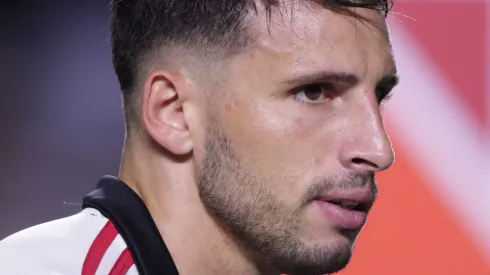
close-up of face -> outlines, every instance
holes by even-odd
[[[223,90],[210,101],[206,132],[198,179],[201,199],[210,212],[225,226],[259,266],[272,267],[279,272],[293,274],[318,274],[335,272],[345,267],[351,256],[355,239],[366,221],[367,215],[375,199],[377,190],[374,174],[390,167],[395,159],[382,119],[381,105],[397,82],[395,66],[384,16],[376,11],[365,9],[354,9],[361,19],[315,6],[295,5],[281,8],[272,12],[269,22],[264,13],[252,16],[250,30],[257,41],[251,46],[230,59],[225,83],[218,89]]]

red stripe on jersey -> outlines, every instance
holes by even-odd
[[[109,220],[99,233],[92,244],[85,259],[82,270],[82,275],[94,275],[103,257],[107,250],[118,234],[117,230],[110,220]]]
[[[134,261],[130,252],[127,247],[122,253],[111,270],[109,274],[110,275],[125,275],[134,263]]]

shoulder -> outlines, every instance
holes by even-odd
[[[0,242],[0,274],[10,275],[31,274],[80,274],[87,254],[92,244],[102,230],[109,224],[107,219],[101,214],[97,210],[88,208],[75,215],[65,218],[49,222],[26,229],[8,237]]]

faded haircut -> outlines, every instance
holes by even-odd
[[[270,13],[273,8],[280,6],[283,0],[112,0],[111,34],[112,54],[113,65],[119,82],[122,94],[127,132],[138,125],[139,100],[140,96],[138,89],[148,71],[150,64],[160,57],[168,62],[176,56],[189,55],[193,54],[203,62],[220,62],[215,58],[225,58],[245,48],[251,40],[245,24],[246,17],[252,11],[257,12],[258,5],[264,6],[270,17]],[[350,15],[355,16],[348,8],[353,7],[365,8],[377,10],[387,16],[393,3],[389,0],[303,0],[321,4],[327,8]]]

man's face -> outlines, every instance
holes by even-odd
[[[360,9],[355,11],[371,21],[362,21],[325,9],[296,4],[273,11],[269,26],[264,13],[252,19],[251,31],[256,35],[256,45],[231,59],[224,91],[214,96],[199,176],[199,186],[202,200],[211,213],[224,225],[258,265],[265,270],[293,274],[314,274],[331,273],[344,268],[350,258],[354,242],[376,195],[374,173],[388,168],[394,160],[392,149],[384,128],[380,112],[380,100],[394,85],[395,67],[383,16],[375,11]]]

